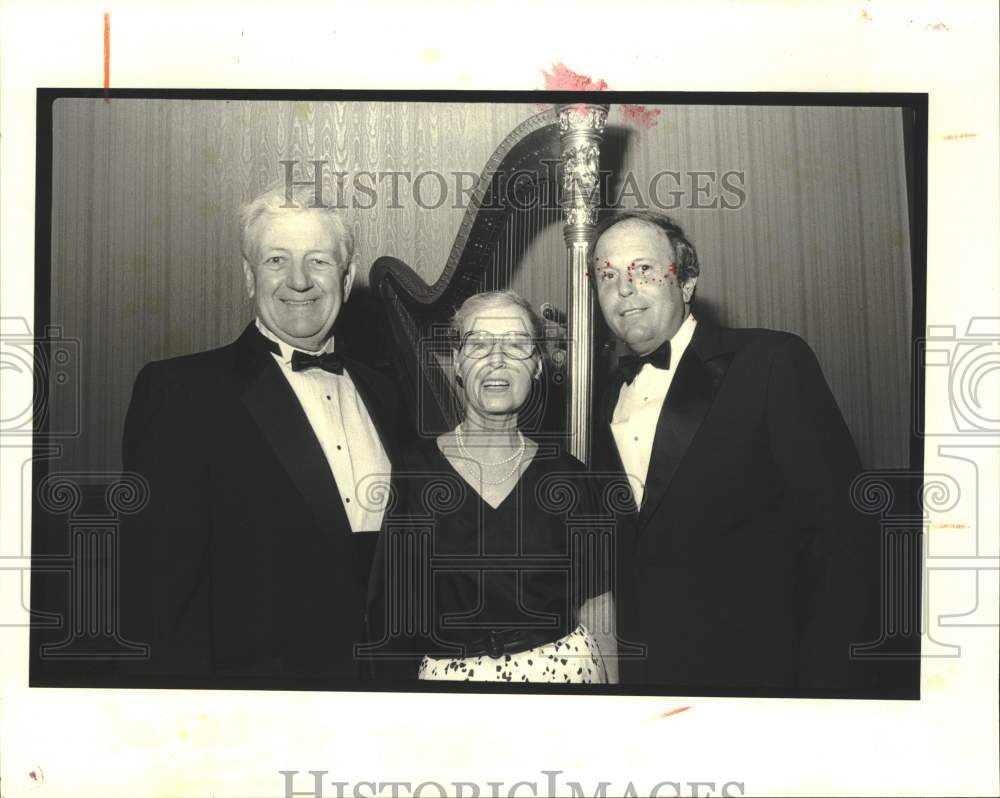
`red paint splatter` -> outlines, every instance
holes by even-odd
[[[946,24],[939,22],[940,23],[931,24],[927,25],[927,29],[931,30],[940,31],[949,31],[950,29]]]
[[[109,96],[108,92],[110,84],[110,12],[105,12],[103,16],[104,26],[104,52],[103,75],[103,86],[105,93],[105,101],[109,101]]]
[[[648,129],[656,126],[658,117],[663,110],[657,108],[653,109],[647,109],[644,105],[627,104],[623,104],[618,107],[624,120],[638,127]]]
[[[662,713],[656,717],[658,718],[664,718],[672,716],[686,711],[690,709],[690,706],[685,706]]]
[[[595,92],[608,90],[609,86],[604,79],[595,80],[589,76],[573,71],[560,62],[554,62],[551,67],[551,71],[541,70],[544,77],[544,90],[551,91]],[[648,129],[656,126],[662,109],[647,109],[644,105],[630,104],[623,104],[615,106],[625,123],[635,127]],[[544,104],[538,104],[543,109],[551,106]]]
[[[573,71],[560,62],[554,62],[551,67],[551,72],[541,69],[544,79],[544,89],[548,91],[604,91],[609,87],[604,80],[594,81],[588,76]],[[585,114],[587,109],[584,105],[573,106],[578,113]],[[539,109],[544,110],[552,106],[544,104],[538,104]]]
[[[588,76],[573,71],[560,62],[554,62],[550,71],[542,70],[545,80],[545,90],[554,91],[607,91],[608,85],[605,80],[594,81]]]

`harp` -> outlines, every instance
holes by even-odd
[[[585,462],[589,462],[593,365],[592,300],[587,274],[587,263],[598,204],[600,147],[604,137],[608,108],[605,104],[561,105],[528,118],[505,138],[489,159],[475,187],[444,268],[437,279],[429,284],[404,262],[392,257],[379,257],[373,265],[369,284],[384,306],[393,343],[393,359],[418,435],[434,435],[454,427],[462,418],[461,394],[454,382],[448,321],[465,299],[478,292],[508,288],[519,292],[545,319],[547,359],[543,378],[519,415],[522,428],[538,436],[562,438],[571,454]]]

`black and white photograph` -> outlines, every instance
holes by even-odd
[[[1000,514],[1000,314],[997,310],[1000,107],[997,6],[980,0],[860,0],[854,3],[482,3],[248,4],[0,0],[0,796],[22,798],[180,798],[869,795],[1000,795]]]
[[[43,98],[51,112],[51,194],[40,185],[38,217],[51,219],[51,249],[39,261],[38,300],[60,324],[50,340],[49,409],[35,447],[78,425],[57,456],[36,461],[34,554],[45,565],[33,579],[33,610],[67,621],[33,628],[33,685],[274,689],[527,688],[671,694],[918,698],[919,582],[891,583],[893,571],[916,569],[920,540],[893,544],[872,503],[873,469],[905,469],[915,463],[912,337],[922,315],[923,230],[926,98],[912,95],[842,98],[816,96],[667,98],[594,92],[433,102],[404,99],[256,99],[148,93],[55,92]]]

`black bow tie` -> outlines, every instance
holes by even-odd
[[[301,371],[316,368],[335,374],[343,374],[343,361],[341,356],[335,352],[325,353],[314,355],[297,350],[292,353],[291,366],[293,371]]]
[[[658,369],[670,369],[671,354],[670,341],[663,342],[655,351],[641,356],[633,355],[627,355],[619,358],[619,370],[623,377],[625,384],[631,384],[642,367],[647,363]]]
[[[301,371],[313,368],[318,368],[334,374],[342,374],[344,369],[342,356],[334,352],[315,355],[298,350],[293,350],[291,361],[292,371]],[[258,330],[259,339],[266,349],[276,355],[281,356],[281,347],[276,341],[264,335]]]

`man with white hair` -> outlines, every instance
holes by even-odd
[[[397,416],[396,392],[387,378],[334,350],[334,324],[351,291],[356,271],[353,234],[336,208],[313,208],[278,187],[266,191],[243,207],[240,219],[245,286],[257,313],[236,342],[219,349],[151,363],[139,372],[126,421],[123,442],[123,466],[149,480],[151,503],[121,535],[121,618],[125,637],[150,644],[150,658],[136,670],[166,683],[214,686],[279,686],[302,681],[355,681],[362,675],[353,648],[364,640],[365,596],[374,540],[382,522]]]

